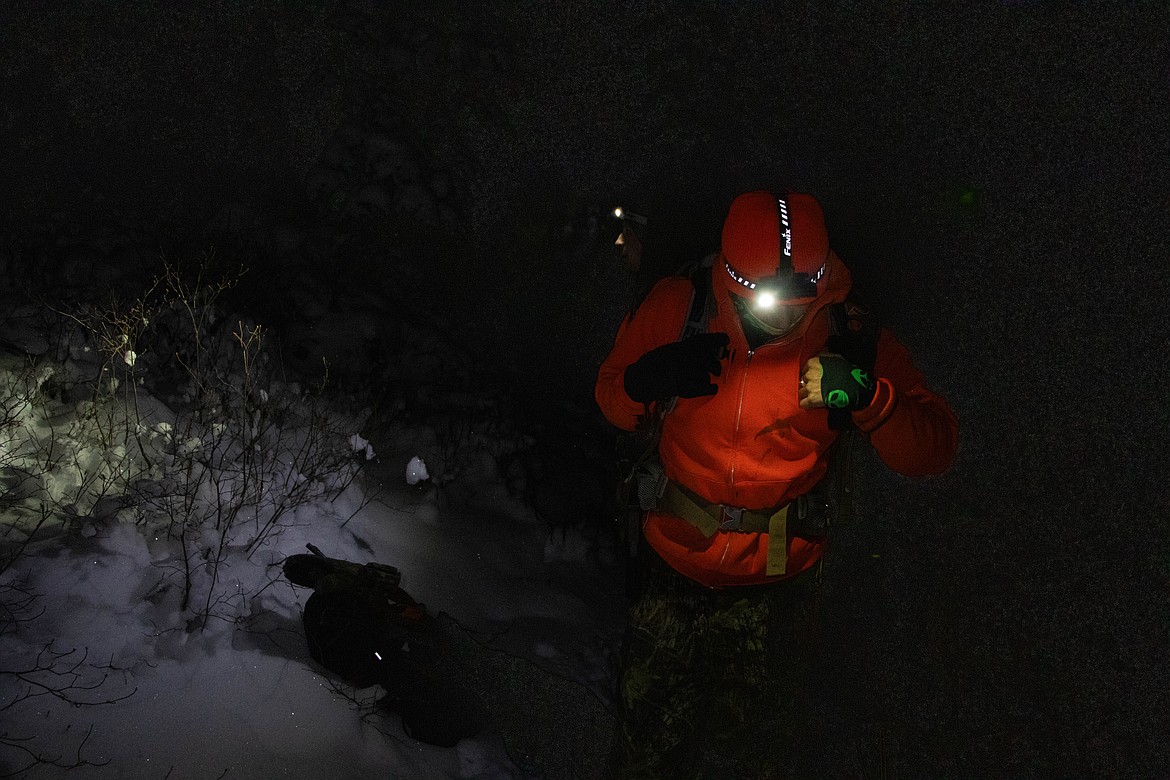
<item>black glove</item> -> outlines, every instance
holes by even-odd
[[[823,370],[821,381],[821,393],[827,407],[831,410],[847,410],[852,411],[866,408],[872,400],[876,391],[876,382],[869,373],[855,366],[843,357],[822,355],[819,359]]]
[[[648,403],[661,399],[675,396],[691,398],[716,394],[717,388],[710,380],[711,375],[721,375],[721,360],[729,343],[727,333],[701,333],[676,342],[657,347],[644,355],[626,369],[624,376],[624,388],[629,398],[642,403]]]

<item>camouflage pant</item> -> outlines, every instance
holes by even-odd
[[[711,590],[694,584],[651,554],[644,590],[630,611],[620,678],[624,749],[623,778],[768,778],[788,776],[799,731],[798,705],[804,684],[810,648],[815,639],[818,582],[815,571],[769,586]]]

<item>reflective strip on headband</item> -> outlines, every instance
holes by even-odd
[[[824,275],[826,271],[827,266],[827,262],[821,265],[816,274],[811,277],[811,281],[815,284],[819,284],[819,282]]]
[[[780,262],[777,273],[795,272],[792,255],[792,233],[786,200],[782,195],[777,197],[779,225],[778,223],[778,241]]]
[[[724,258],[724,264],[729,276],[738,284],[747,290],[753,291],[758,287],[758,283],[750,280],[741,274],[731,266],[729,261]],[[825,274],[827,269],[827,262],[824,262],[819,268],[815,274],[810,277],[811,283],[818,284]]]
[[[753,290],[757,287],[756,283],[752,282],[737,272],[725,258],[724,261],[725,267],[728,273],[735,282],[749,290]]]

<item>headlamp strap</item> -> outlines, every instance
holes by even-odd
[[[787,278],[792,276],[795,270],[792,258],[792,230],[789,218],[788,206],[785,195],[781,194],[776,196],[778,213],[779,261],[777,275],[782,278]]]

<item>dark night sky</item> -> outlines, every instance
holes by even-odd
[[[322,216],[304,184],[344,121],[381,124],[451,182],[454,223],[406,227],[396,236],[375,230],[368,244],[407,260],[427,283],[410,293],[450,314],[456,330],[496,332],[498,353],[539,396],[590,397],[593,372],[620,318],[628,280],[584,229],[564,238],[561,227],[622,198],[655,216],[671,259],[713,247],[725,207],[738,191],[785,184],[817,194],[826,206],[834,244],[875,306],[960,416],[964,439],[955,469],[939,479],[912,482],[863,462],[870,522],[844,535],[829,636],[847,640],[826,659],[842,682],[826,684],[818,717],[830,725],[849,707],[855,729],[896,712],[895,739],[910,766],[933,775],[975,767],[1028,773],[1163,774],[1170,765],[1167,680],[1170,487],[1166,478],[1168,242],[1170,199],[1170,5],[1158,3],[861,4],[846,13],[795,3],[457,3],[285,2],[252,3],[128,4],[12,2],[0,14],[0,216],[10,247],[133,229],[168,247],[201,247],[229,203],[263,226],[310,225],[337,233],[360,229]]]

